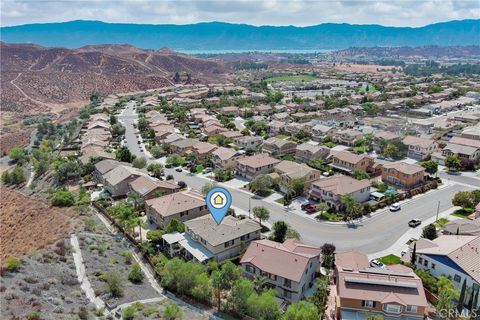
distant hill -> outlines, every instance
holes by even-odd
[[[164,49],[155,51],[139,49],[130,45],[90,45],[78,49],[48,48],[32,44],[15,44],[0,42],[0,69],[2,70],[1,85],[2,117],[10,115],[16,118],[39,113],[64,111],[68,106],[77,106],[85,102],[94,91],[105,95],[174,85],[174,73],[191,74],[191,82],[206,82],[223,80],[223,76],[231,70],[223,64],[205,60]]]
[[[127,44],[146,49],[155,49],[167,47],[177,50],[270,50],[293,49],[343,49],[351,47],[395,46],[456,46],[479,45],[480,19],[444,22],[415,28],[407,27],[388,27],[377,25],[359,25],[327,23],[308,27],[282,26],[255,26],[243,24],[232,24],[219,22],[201,23],[185,25],[168,25],[105,23],[98,21],[74,21],[59,23],[31,24],[1,28],[1,40],[6,42],[21,43],[33,43],[53,47],[78,48],[83,46],[108,43],[115,44]]]

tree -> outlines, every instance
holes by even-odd
[[[472,193],[468,191],[461,191],[456,193],[452,200],[452,204],[456,206],[460,206],[463,208],[472,208],[476,205],[475,200]]]
[[[217,186],[213,183],[207,183],[203,185],[201,190],[203,195],[206,196],[210,190],[211,190]]]
[[[119,297],[123,295],[123,279],[120,273],[116,270],[112,270],[112,271],[105,273],[103,277],[105,281],[108,290],[112,297]]]
[[[155,145],[150,148],[150,152],[154,158],[158,159],[159,158],[164,154],[164,152],[163,148],[158,145]]]
[[[317,210],[321,213],[319,214],[322,214],[329,209],[329,207],[325,202],[321,202],[316,205]]]
[[[369,179],[370,177],[366,171],[358,169],[354,169],[352,174],[355,179],[360,180]]]
[[[111,128],[112,136],[116,137],[119,136],[124,135],[126,130],[124,126],[120,123],[113,124]]]
[[[12,171],[10,174],[10,177],[11,183],[17,185],[22,183],[26,181],[25,173],[21,167],[17,165]]]
[[[286,233],[287,235],[288,225],[283,221],[277,221],[273,224],[272,228],[273,232],[272,240],[276,242],[282,243],[285,241]]]
[[[128,163],[132,162],[135,157],[131,154],[130,150],[125,146],[118,148],[115,153],[115,158],[120,161],[124,162],[128,162]]]
[[[236,280],[232,287],[231,293],[234,311],[241,315],[246,314],[248,307],[247,302],[248,298],[256,291],[254,291],[252,282],[244,278],[239,278],[241,279]]]
[[[341,200],[344,205],[345,209],[345,212],[348,218],[352,220],[358,216],[362,211],[362,207],[351,194],[346,194],[348,195],[341,196]]]
[[[254,216],[259,220],[259,224],[261,225],[262,220],[268,220],[270,216],[270,213],[268,209],[264,207],[260,206],[256,206],[258,207],[254,207],[252,211],[253,211]]]
[[[141,157],[133,159],[132,163],[133,167],[140,169],[145,168],[147,161],[145,157]]]
[[[75,203],[75,198],[72,192],[62,189],[58,189],[53,196],[51,200],[52,207],[53,206],[60,207],[69,207],[74,205]]]
[[[454,286],[451,280],[445,277],[441,276],[437,283],[440,283],[438,289],[438,298],[436,308],[439,314],[442,319],[452,319],[456,318],[455,313],[456,306],[454,301],[459,295],[457,290],[455,290]]]
[[[180,156],[176,154],[173,154],[166,158],[166,163],[173,166],[178,166],[182,164],[183,164],[183,160]]]
[[[312,303],[304,301],[299,301],[294,303],[289,306],[287,310],[282,317],[282,320],[319,320],[319,313],[317,307]]]
[[[211,275],[212,285],[217,302],[217,307],[219,312],[220,311],[221,305],[221,293],[224,288],[224,282],[222,278],[221,272],[218,270],[214,270]]]
[[[132,269],[128,275],[128,279],[133,283],[140,283],[143,281],[144,277],[144,275],[139,264],[138,263],[134,263],[132,266]]]
[[[122,319],[127,320],[133,320],[135,315],[136,309],[136,307],[132,305],[130,305],[123,309],[122,314]]]
[[[22,260],[19,259],[14,257],[10,257],[12,258],[7,258],[4,263],[5,263],[5,267],[8,271],[13,272],[18,271],[20,268],[22,264]]]
[[[430,174],[436,174],[438,170],[438,163],[432,160],[428,160],[430,161],[424,161],[420,162],[420,165],[425,168],[425,171]]]
[[[185,226],[182,221],[180,221],[176,219],[172,219],[167,225],[164,230],[166,234],[167,233],[177,232],[181,233],[185,232]]]
[[[147,232],[146,237],[149,241],[156,245],[158,244],[159,246],[162,242],[162,236],[165,234],[163,230],[151,230]]]
[[[62,162],[55,167],[55,175],[59,182],[64,182],[77,179],[81,176],[82,168],[78,162],[69,160],[70,161]]]
[[[196,283],[192,290],[192,295],[196,300],[200,301],[209,302],[211,299],[213,292],[211,281],[209,277],[206,273],[202,273],[198,275],[197,275],[195,279],[195,283]]]
[[[400,156],[398,156],[400,152],[399,148],[394,144],[391,143],[387,145],[383,151],[383,155],[388,158],[397,158]]]
[[[296,179],[292,179],[288,184],[289,184],[289,190],[290,188],[293,192],[295,196],[299,196],[304,193],[306,185],[305,178],[294,178]]]
[[[466,291],[466,287],[467,287],[466,283],[466,279],[464,279],[461,290],[457,305],[457,311],[461,313],[464,307]]]
[[[137,126],[138,130],[142,132],[147,130],[148,128],[148,123],[145,117],[141,117],[138,119]]]
[[[436,239],[438,236],[436,228],[434,224],[433,223],[424,227],[422,233],[422,237],[427,239],[432,240]]]
[[[329,294],[328,292],[329,286],[328,277],[322,277],[316,279],[317,289],[312,297],[307,298],[307,300],[315,305],[319,312],[319,313],[323,313],[325,309],[328,299]]]
[[[170,304],[164,309],[163,314],[163,319],[168,320],[172,320],[183,319],[183,314],[184,316],[183,310],[174,302],[173,302]]]
[[[280,313],[278,305],[275,298],[276,294],[274,289],[270,289],[265,291],[260,294],[254,293],[248,298],[247,303],[247,314],[255,319],[274,320],[278,319],[280,317]]]
[[[249,186],[252,191],[259,195],[266,195],[269,193],[273,183],[272,179],[268,176],[263,174],[258,176],[254,179],[254,180],[250,182]]]
[[[13,160],[15,162],[21,164],[27,159],[27,156],[24,148],[18,147],[11,149],[9,153],[9,158]]]
[[[461,166],[461,162],[457,156],[455,155],[448,155],[445,160],[445,164],[449,171],[454,171],[458,170]]]
[[[12,181],[10,173],[8,170],[6,170],[2,173],[1,178],[1,180],[3,184],[8,185],[12,183]]]
[[[147,171],[148,171],[152,173],[154,177],[159,178],[164,174],[164,168],[162,164],[158,163],[150,163],[147,167]]]

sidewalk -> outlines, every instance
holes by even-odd
[[[390,247],[384,250],[374,253],[368,255],[369,259],[379,258],[387,255],[392,254],[396,255],[400,257],[402,251],[408,249],[407,241],[412,238],[418,239],[421,236],[423,227],[436,221],[436,216],[434,216],[424,221],[423,220],[421,225],[415,228],[411,228],[403,235]],[[447,218],[451,221],[461,218],[453,216],[450,215],[460,207],[454,207],[440,213],[439,212],[438,218]]]

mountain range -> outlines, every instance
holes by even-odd
[[[166,47],[176,50],[299,50],[345,49],[351,47],[358,47],[437,46],[480,45],[480,19],[474,20],[458,20],[432,24],[421,27],[390,27],[378,25],[360,25],[328,23],[305,27],[287,26],[257,26],[216,22],[200,23],[184,25],[162,24],[107,23],[99,21],[88,21],[80,20],[56,23],[30,24],[0,28],[1,41],[13,43],[33,43],[50,47],[78,48],[87,45],[106,44],[127,44],[145,49],[155,49]]]

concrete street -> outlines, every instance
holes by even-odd
[[[379,252],[390,247],[409,230],[408,221],[415,218],[424,221],[436,216],[437,210],[443,212],[453,207],[451,200],[457,191],[472,190],[480,185],[480,180],[473,176],[449,176],[450,180],[445,187],[414,198],[402,204],[402,209],[397,212],[391,212],[387,209],[378,212],[370,218],[366,217],[361,221],[350,224],[321,222],[289,212],[280,204],[267,202],[260,199],[253,199],[251,193],[221,184],[229,190],[233,199],[233,206],[247,212],[255,206],[265,206],[270,212],[270,218],[268,222],[272,224],[276,221],[282,220],[298,231],[303,242],[313,245],[320,246],[327,242],[334,243],[339,251],[350,250],[359,250],[368,254]],[[133,111],[133,101],[118,118],[124,123],[126,130],[126,144],[135,156],[145,156],[143,147],[139,147],[138,141],[133,126],[136,116]],[[202,186],[212,180],[196,175],[192,175],[184,171],[179,173],[172,169],[165,169],[165,175],[172,174],[176,181],[183,181],[192,189],[201,190]],[[159,160],[152,160],[147,158],[148,162],[159,162]],[[423,228],[423,225],[416,228]]]

